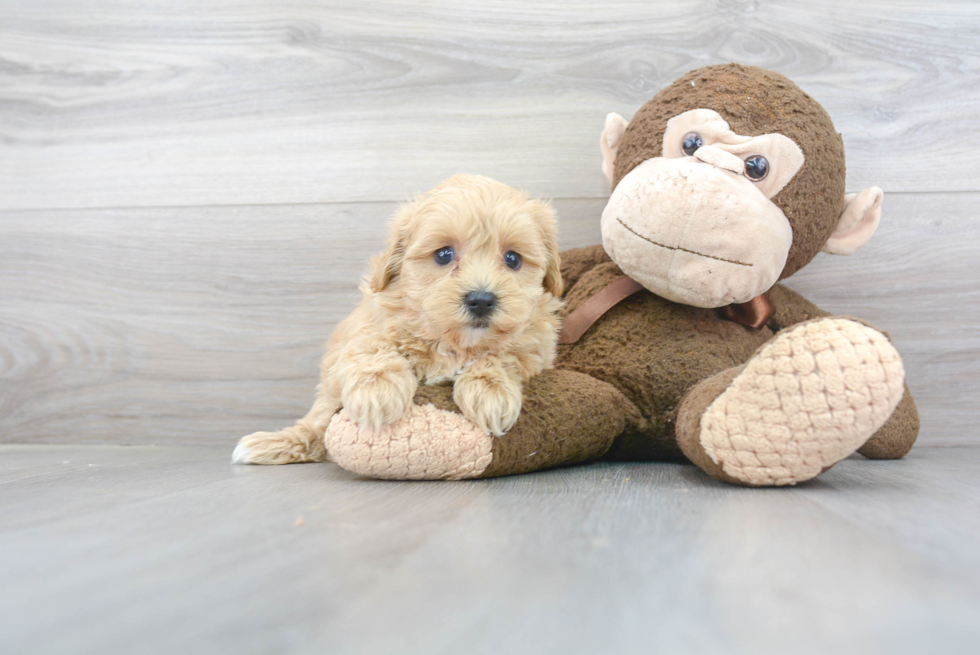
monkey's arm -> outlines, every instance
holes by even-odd
[[[864,456],[873,459],[897,459],[907,454],[915,442],[921,426],[916,406],[907,384],[904,395],[889,420],[857,451]],[[799,294],[777,283],[767,294],[775,306],[776,312],[768,325],[774,332],[811,319],[830,315]]]
[[[789,289],[778,283],[766,294],[775,307],[775,313],[767,325],[775,332],[792,326],[799,323],[816,318],[830,316],[830,312],[825,312],[796,292]]]
[[[630,423],[639,420],[639,411],[615,387],[582,373],[552,369],[535,376],[524,386],[522,411],[517,422],[504,436],[494,437],[478,428],[464,417],[453,400],[453,386],[423,386],[419,388],[409,412],[398,422],[380,431],[360,431],[343,410],[336,415],[326,431],[325,443],[334,461],[347,470],[370,477],[390,479],[454,479],[498,477],[588,461],[601,458]]]

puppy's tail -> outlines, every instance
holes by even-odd
[[[273,465],[297,463],[331,461],[324,444],[324,433],[332,417],[340,407],[329,406],[322,400],[318,400],[308,414],[294,425],[277,432],[257,432],[244,437],[240,440],[232,454],[232,464],[258,464]]]

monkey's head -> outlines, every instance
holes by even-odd
[[[638,111],[630,123],[617,114],[608,115],[601,138],[603,170],[614,188],[601,220],[604,249],[623,271],[657,294],[672,301],[700,307],[717,307],[751,300],[806,265],[820,251],[851,255],[871,237],[879,222],[882,191],[875,187],[844,197],[845,167],[842,141],[825,110],[786,77],[757,68],[732,64],[705,67],[691,72],[664,89]]]

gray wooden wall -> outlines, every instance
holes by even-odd
[[[905,356],[909,383],[921,406],[924,445],[980,443],[975,426],[980,418],[980,293],[977,289],[980,240],[980,2],[798,2],[376,2],[144,0],[0,0],[0,442],[224,444],[251,430],[280,427],[305,411],[315,383],[320,346],[331,328],[356,302],[355,282],[397,202],[457,171],[481,172],[556,200],[566,247],[598,242],[598,217],[609,190],[600,171],[597,138],[607,111],[630,115],[657,90],[691,68],[728,61],[759,65],[787,74],[825,105],[845,139],[851,190],[875,184],[886,190],[883,224],[870,246],[849,259],[822,255],[790,284],[830,311],[864,316],[889,331]]]

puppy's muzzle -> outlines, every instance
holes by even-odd
[[[497,296],[493,293],[485,290],[469,291],[463,299],[463,303],[468,313],[472,316],[478,319],[484,319],[494,312],[497,306],[498,302]]]

